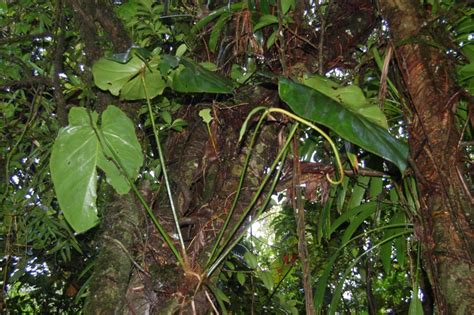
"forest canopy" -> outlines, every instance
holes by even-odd
[[[0,0],[0,177],[1,311],[6,313],[117,314],[470,314],[474,300],[473,168],[474,12],[467,1],[427,0],[245,0],[241,1],[167,0]]]

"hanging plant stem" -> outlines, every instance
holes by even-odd
[[[322,136],[328,141],[330,145],[332,150],[333,150],[336,161],[337,168],[339,171],[339,179],[335,180],[331,179],[327,173],[326,175],[327,180],[332,184],[337,185],[341,183],[344,177],[344,170],[340,158],[339,153],[334,143],[330,137],[321,129],[315,125],[308,121],[294,114],[283,109],[277,108],[269,108],[264,115],[274,112],[280,113],[285,115],[309,127],[317,132]]]
[[[174,245],[173,241],[164,229],[157,219],[152,210],[147,203],[137,188],[133,180],[126,171],[126,170],[118,155],[115,151],[113,147],[106,141],[101,131],[97,130],[91,121],[91,126],[93,126],[94,131],[96,134],[103,151],[105,152],[105,146],[109,149],[112,155],[112,161],[117,167],[127,180],[131,188],[138,199],[140,203],[145,209],[148,215],[157,229],[160,234],[173,253],[180,264],[184,269],[185,265],[183,258],[179,252]]]
[[[209,265],[215,257],[219,247],[222,238],[227,228],[232,217],[238,202],[240,195],[245,177],[246,172],[249,164],[253,146],[254,146],[258,132],[258,131],[264,120],[264,115],[262,115],[258,122],[248,148],[248,153],[242,169],[241,175],[239,179],[239,182],[231,208],[228,213],[225,221],[218,235],[210,255],[206,265]],[[248,119],[257,111],[263,109],[264,109],[263,107],[257,108],[250,112],[247,118],[242,127],[242,129],[245,129],[247,124]],[[242,138],[242,132],[241,135]]]
[[[176,209],[174,203],[171,189],[166,168],[164,156],[159,138],[159,131],[156,126],[155,122],[155,118],[152,109],[150,100],[147,89],[146,83],[143,76],[141,78],[144,90],[151,122],[154,136],[156,143],[163,175],[168,196],[173,217],[178,236],[178,237],[185,263],[187,266],[187,256],[183,238],[178,218]]]
[[[235,239],[229,247],[229,244],[236,234],[240,226],[256,203],[262,192],[278,165],[281,165],[286,158],[290,142],[294,135],[299,125],[300,124],[295,124],[292,128],[286,141],[270,168],[267,174],[250,203],[241,216],[238,221],[233,227],[226,240],[217,254],[217,257],[212,264],[212,265],[207,268],[207,276],[210,276],[240,240],[243,235],[243,232],[237,237]],[[255,221],[258,216],[263,212],[271,198],[272,193],[278,182],[282,167],[279,167],[275,176],[272,185],[263,203],[252,220],[251,224]],[[258,132],[257,128],[254,134]],[[261,116],[265,118],[265,115]]]

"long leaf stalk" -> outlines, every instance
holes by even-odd
[[[240,226],[248,212],[256,201],[266,182],[262,183],[262,184],[252,200],[251,207],[247,208],[237,225],[235,225],[232,231],[229,235],[228,240],[221,245],[220,243],[230,221],[238,201],[249,161],[250,161],[251,151],[256,139],[257,133],[264,119],[270,113],[275,112],[283,114],[313,129],[323,136],[330,144],[335,156],[337,167],[339,171],[339,180],[335,181],[333,180],[326,174],[328,181],[333,184],[340,184],[344,177],[344,172],[337,148],[329,136],[322,130],[310,122],[285,110],[278,108],[272,108],[258,107],[251,111],[242,127],[240,138],[242,138],[251,116],[252,116],[259,111],[264,111],[258,122],[248,148],[249,152],[246,159],[239,182],[238,188],[231,208],[227,216],[224,224],[219,233],[206,265],[206,270],[209,265],[222,251],[233,237],[239,226]],[[278,157],[274,162],[278,163]],[[275,170],[271,169],[270,174]],[[217,255],[215,253],[219,251]]]
[[[118,155],[110,144],[104,139],[102,132],[99,132],[91,122],[91,124],[98,138],[103,151],[105,152],[105,146],[109,149],[112,155],[113,161],[127,180],[132,190],[138,199],[140,203],[145,209],[148,215],[157,229],[160,234],[173,253],[180,264],[184,267],[186,266],[182,256],[181,255],[174,245],[173,241],[164,229],[157,219],[152,210],[144,199],[142,195],[137,188],[131,176],[127,173],[125,168]]]
[[[226,230],[234,211],[238,201],[246,172],[250,159],[253,146],[256,140],[256,138],[259,129],[267,115],[272,112],[277,112],[285,115],[313,129],[323,136],[330,144],[335,156],[337,167],[340,173],[339,180],[335,181],[333,180],[326,174],[328,181],[333,184],[340,184],[344,177],[344,172],[337,148],[336,148],[334,143],[328,135],[322,130],[310,122],[283,109],[275,108],[257,107],[250,112],[241,129],[239,142],[241,140],[251,117],[259,111],[264,111],[258,122],[248,148],[249,152],[246,158],[240,179],[239,180],[239,184],[231,207],[224,223],[224,224],[219,233],[213,248],[206,264],[207,267],[213,259],[215,259],[217,249],[221,246],[220,242]]]
[[[168,196],[172,213],[178,236],[179,241],[181,248],[182,253],[186,263],[187,263],[187,257],[186,248],[184,243],[177,213],[174,202],[167,172],[166,167],[164,156],[159,138],[159,131],[155,123],[155,119],[148,94],[146,83],[143,76],[141,78],[144,90],[151,122],[154,136],[156,143],[163,175]]]
[[[240,240],[244,234],[243,232],[237,237],[235,239],[229,247],[229,244],[236,234],[239,228],[259,198],[265,187],[278,165],[280,165],[275,175],[274,180],[266,197],[262,205],[257,212],[251,222],[251,225],[255,220],[261,214],[268,204],[271,198],[273,190],[274,190],[278,182],[282,169],[282,164],[286,158],[289,146],[294,135],[299,125],[298,123],[293,126],[283,147],[279,152],[268,172],[248,206],[230,232],[226,241],[222,244],[221,249],[218,253],[218,257],[209,268],[206,268],[208,277],[213,273],[220,264]]]
[[[237,245],[245,234],[243,230],[225,250],[209,269],[206,274],[207,277],[210,277],[212,274],[222,262],[229,254],[233,248]],[[251,220],[249,224],[250,225],[254,224],[259,217],[266,208],[272,197],[272,193],[278,184],[280,175],[283,167],[278,168],[278,169],[273,182],[270,188],[269,193],[266,197],[262,205],[259,209],[255,215]],[[281,165],[283,165],[286,159],[288,151],[287,149],[281,159]]]
[[[243,185],[245,177],[246,172],[249,164],[252,152],[252,149],[256,141],[259,129],[263,122],[265,117],[262,115],[258,122],[250,142],[248,148],[248,153],[244,162],[244,163],[239,180],[239,183],[230,209],[227,215],[224,223],[217,237],[214,245],[208,260],[206,264],[208,266],[215,257],[216,251],[218,251],[219,246],[223,236],[227,228],[232,217],[238,202]]]
[[[293,119],[298,122],[307,126],[316,131],[328,141],[333,151],[336,161],[337,168],[339,171],[339,180],[332,180],[327,173],[326,177],[329,182],[336,185],[342,183],[344,176],[344,170],[340,158],[339,153],[334,143],[330,137],[321,129],[315,125],[308,121],[294,114],[283,109],[277,108],[268,108],[266,114],[274,112],[280,113],[285,115]]]

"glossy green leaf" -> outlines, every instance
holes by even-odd
[[[228,297],[223,291],[216,287],[213,287],[213,293],[214,293],[216,298],[221,301],[223,302],[230,303],[230,301]]]
[[[176,49],[176,53],[175,55],[179,57],[183,56],[186,52],[188,49],[187,45],[183,43],[184,44],[182,44]]]
[[[156,66],[156,62],[152,62],[148,65],[137,56],[133,56],[128,62],[122,63],[104,58],[101,59],[94,64],[92,70],[95,84],[101,89],[110,91],[114,95],[119,96],[126,100],[131,100],[146,99],[146,95],[151,99],[163,93],[166,84]],[[146,89],[147,95],[145,92],[145,85]]]
[[[171,112],[166,111],[162,111],[160,115],[163,120],[166,124],[171,124],[172,122],[172,117],[170,113]]]
[[[129,100],[137,100],[146,99],[147,97],[151,99],[157,96],[162,94],[167,85],[163,79],[161,73],[156,68],[151,72],[147,67],[146,70],[135,77],[124,85],[121,91],[120,95],[122,99]],[[145,85],[146,87],[146,94],[145,91]]]
[[[394,239],[394,246],[396,250],[396,255],[398,263],[402,266],[404,266],[406,261],[407,253],[407,249],[406,238],[402,237],[397,237],[399,238]],[[391,223],[394,224],[401,224],[406,223],[406,217],[404,212],[402,211],[398,211],[392,219]],[[395,229],[394,230],[393,234],[406,230],[406,227],[403,227]]]
[[[346,228],[340,243],[344,244],[348,242],[352,237],[353,235],[363,222],[367,220],[377,209],[377,204],[375,203],[367,203],[370,205],[358,214],[356,218],[352,218],[351,222],[347,228]]]
[[[285,78],[281,78],[279,82],[279,93],[282,100],[286,102],[296,114],[306,119],[314,121],[331,129],[345,139],[363,148],[368,151],[385,158],[397,165],[402,172],[406,169],[407,164],[408,148],[406,144],[392,136],[387,130],[348,109],[344,106],[323,94],[311,88],[301,84],[296,83]]]
[[[295,7],[295,0],[280,0],[281,2],[282,14],[286,14],[290,9]]]
[[[372,177],[370,181],[369,196],[372,200],[376,200],[378,196],[382,193],[383,189],[383,178],[379,177]]]
[[[388,128],[387,120],[383,112],[376,104],[370,103],[358,86],[354,85],[342,86],[326,77],[315,75],[305,75],[302,81],[303,84],[316,90],[337,102],[346,108],[386,129]]]
[[[235,12],[240,10],[243,8],[244,2],[239,2],[232,4],[229,6],[223,6],[216,10],[211,12],[206,16],[200,20],[192,27],[191,32],[192,33],[196,33],[212,21],[221,15],[226,12]]]
[[[341,182],[340,188],[337,192],[336,199],[336,208],[338,213],[341,213],[343,208],[346,201],[346,196],[348,188],[349,180],[350,179],[346,176],[345,176],[342,183]]]
[[[335,220],[334,221],[330,228],[328,237],[337,230],[337,228],[343,224],[345,222],[357,217],[361,212],[366,211],[367,211],[376,207],[377,205],[375,201],[371,202],[368,202],[361,205],[357,207],[351,208],[346,211]]]
[[[268,49],[272,47],[275,43],[277,38],[278,30],[275,30],[268,38],[266,44],[266,48]]]
[[[94,79],[94,83],[101,89],[110,91],[113,95],[118,96],[121,90],[129,80],[138,74],[145,66],[144,62],[137,57],[132,58],[125,64],[104,58],[102,58],[95,63],[92,68]]]
[[[370,177],[364,176],[357,176],[357,181],[353,187],[351,195],[348,204],[348,209],[351,209],[360,205],[362,201],[366,191],[367,190]]]
[[[217,46],[218,40],[222,31],[222,30],[226,23],[232,16],[230,12],[224,12],[219,18],[212,29],[211,34],[209,40],[209,49],[211,52],[215,52]]]
[[[254,32],[260,29],[269,25],[276,24],[278,24],[278,19],[276,16],[272,15],[268,14],[270,15],[264,15],[261,17],[260,18],[256,25],[252,28]]]
[[[97,120],[97,115],[89,115],[84,108],[71,108],[69,115],[70,125],[61,129],[56,139],[52,149],[50,164],[51,176],[53,181],[56,194],[60,207],[63,212],[65,217],[68,222],[76,232],[81,233],[95,226],[98,222],[96,203],[96,190],[97,174],[96,169],[97,157],[99,153],[99,143],[91,124],[95,124]]]
[[[380,246],[379,254],[382,265],[385,272],[387,275],[391,271],[392,265],[392,256],[391,258],[392,252],[392,245],[393,241],[388,241],[390,242],[386,242]],[[391,232],[389,233],[384,233],[384,238],[390,237],[393,233]]]
[[[245,274],[241,272],[237,272],[236,276],[237,280],[242,287],[245,283]]]
[[[97,165],[105,172],[108,182],[115,188],[117,192],[123,194],[128,192],[130,188],[127,180],[119,170],[116,163],[112,161],[114,155],[110,152],[111,148],[119,158],[121,165],[130,178],[134,179],[138,174],[138,170],[143,162],[143,157],[139,143],[136,137],[133,124],[129,118],[115,106],[109,106],[102,115],[102,126],[97,126],[97,113],[88,114],[85,108],[72,108],[69,114],[69,125],[61,129],[53,146],[50,163],[51,174],[58,201],[66,219],[76,232],[80,233],[86,231],[96,225],[98,221],[96,203]],[[96,130],[103,135],[104,144],[100,143]]]
[[[104,154],[110,159],[114,156],[110,151],[109,146],[120,159],[120,166],[123,167],[128,177],[134,179],[138,176],[138,172],[143,163],[143,155],[141,151],[141,147],[136,135],[134,126],[131,120],[118,108],[114,106],[109,106],[102,115],[102,121],[101,128],[104,139],[107,143]],[[123,194],[127,193],[130,188],[127,179],[120,173],[115,164],[111,164],[114,166],[113,171],[108,168],[108,171],[104,168],[101,159],[99,165],[105,172],[107,177],[107,181],[115,188],[118,193]],[[107,160],[108,164],[113,163]]]
[[[205,69],[201,66],[185,58],[180,58],[179,61],[181,66],[172,73],[171,80],[171,86],[175,91],[187,93],[231,93],[233,90],[233,82],[222,76]]]

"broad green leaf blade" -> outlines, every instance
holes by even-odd
[[[157,67],[157,60],[152,60],[148,65],[137,56],[135,54],[129,61],[123,63],[103,58],[96,62],[93,67],[94,82],[100,89],[109,91],[116,96],[120,95],[122,99],[129,100],[133,100],[146,99],[147,95],[150,99],[162,94],[166,86],[166,83]]]
[[[386,117],[380,108],[375,104],[369,102],[359,87],[354,85],[342,86],[326,77],[315,75],[305,75],[302,81],[303,84],[314,89],[319,92],[327,96],[353,112],[360,115],[386,129],[388,128]]]
[[[283,15],[287,13],[288,12],[290,8],[294,8],[295,6],[295,0],[280,0],[281,2],[282,13]]]
[[[242,287],[245,283],[245,274],[241,272],[237,272],[236,276],[237,280]]]
[[[370,206],[366,208],[357,215],[357,217],[353,218],[352,218],[351,222],[345,231],[341,240],[341,244],[346,244],[352,237],[361,224],[371,216],[373,215],[373,214],[377,209],[377,204],[375,203],[366,203],[370,205]]]
[[[111,105],[106,109],[102,115],[102,124],[101,128],[104,139],[107,143],[105,146],[105,155],[110,159],[115,156],[110,152],[109,146],[112,148],[120,160],[120,165],[124,167],[127,175],[133,180],[138,176],[138,171],[143,163],[143,155],[136,135],[134,126],[131,120],[118,108]],[[119,170],[115,164],[101,155],[98,164],[104,171],[107,177],[107,181],[115,188],[118,193],[123,194],[127,193],[130,188],[128,181]]]
[[[121,90],[129,80],[136,76],[140,71],[146,67],[145,63],[137,57],[135,56],[124,64],[104,58],[102,58],[95,63],[92,68],[94,79],[94,83],[101,89],[110,91],[113,95],[118,96]]]
[[[407,246],[406,242],[407,242],[406,238],[402,237],[397,237],[399,238],[394,239],[394,246],[396,250],[396,255],[398,263],[402,266],[404,266],[406,261],[407,253]],[[398,211],[394,216],[391,221],[392,224],[402,224],[406,223],[406,219],[405,214],[403,211]],[[408,229],[403,227],[401,228],[395,229],[394,234],[405,230]]]
[[[408,149],[406,144],[392,136],[388,131],[366,119],[362,116],[356,114],[330,98],[309,87],[296,83],[285,78],[281,78],[279,82],[279,94],[282,100],[285,101],[296,114],[309,120],[314,121],[331,129],[345,139],[361,147],[394,163],[403,172],[407,166]]]
[[[219,37],[223,28],[226,24],[226,23],[231,17],[232,16],[230,12],[224,12],[218,20],[212,29],[209,41],[209,49],[211,52],[215,52],[217,45]]]
[[[209,288],[216,299],[219,305],[221,311],[223,315],[227,315],[228,314],[225,303],[226,303],[230,304],[230,300],[226,294],[216,286],[212,284],[209,284],[208,287]]]
[[[392,266],[392,248],[393,240],[384,243],[380,246],[379,253],[383,268],[386,274],[388,275],[391,270]],[[391,230],[384,233],[384,238],[390,238],[393,234],[393,230]]]
[[[201,66],[185,58],[180,58],[180,63],[181,65],[178,69],[174,71],[171,77],[171,86],[175,91],[187,93],[232,93],[234,87],[232,81],[224,77],[205,69]]]
[[[50,164],[51,175],[59,204],[67,221],[77,233],[84,232],[96,225],[98,221],[96,203],[96,184],[97,178],[96,167],[97,157],[99,150],[99,144],[96,136],[91,124],[91,120],[88,114],[84,108],[71,108],[69,115],[70,125],[61,129],[56,139],[52,149]],[[91,116],[94,124],[97,118],[95,114]]]
[[[370,177],[364,176],[358,176],[356,184],[353,187],[349,202],[348,203],[348,209],[351,209],[360,206],[361,203],[368,187],[368,182],[369,184]]]
[[[364,212],[373,212],[374,210],[377,206],[377,202],[376,201],[372,201],[370,202],[364,203],[356,207],[350,208],[336,219],[333,223],[330,228],[328,237],[330,237],[332,233],[334,233],[341,225],[347,221],[353,220],[354,219],[359,216],[359,213]]]
[[[278,19],[276,16],[272,15],[268,14],[270,15],[263,15],[259,20],[257,24],[253,27],[253,31],[255,32],[260,29],[266,26],[273,24],[278,24]]]
[[[126,83],[121,90],[120,95],[122,99],[129,100],[139,100],[148,98],[152,99],[157,96],[162,94],[167,85],[158,69],[151,70],[147,68],[145,70],[131,80]],[[146,94],[145,91],[145,86],[146,88]]]
[[[383,192],[383,179],[380,177],[372,177],[370,181],[369,196],[371,200],[376,200],[379,195]]]

